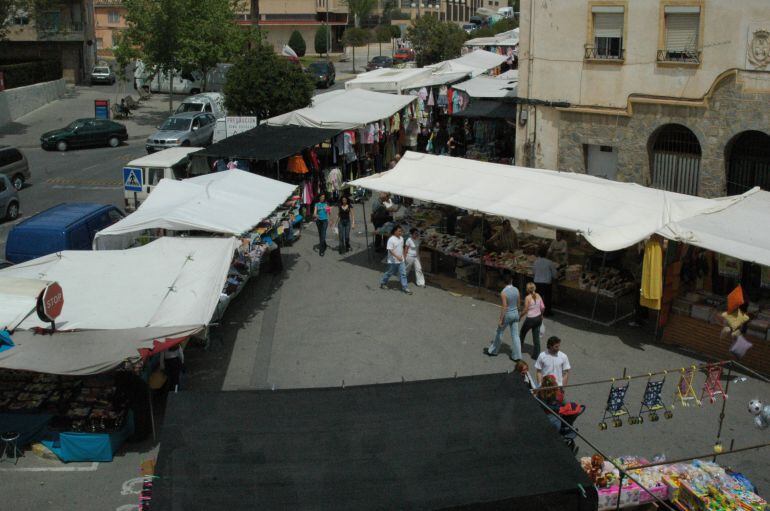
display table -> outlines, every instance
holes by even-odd
[[[111,462],[114,454],[120,447],[134,432],[134,419],[133,412],[129,412],[128,418],[122,428],[114,432],[106,433],[53,432],[49,430],[46,434],[46,438],[41,442],[59,457],[64,462]]]
[[[610,326],[617,322],[629,317],[634,313],[632,311],[621,315],[619,312],[621,299],[631,294],[630,290],[625,292],[612,295],[604,294],[600,292],[595,292],[588,288],[581,288],[577,281],[559,280],[556,285],[565,290],[577,292],[590,297],[591,301],[603,300],[612,304],[614,313],[611,319],[607,322],[602,322],[593,318],[562,309],[558,305],[553,307],[554,311],[570,316],[576,317],[602,324],[606,326]]]

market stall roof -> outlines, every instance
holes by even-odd
[[[129,329],[147,327],[174,327],[206,326],[212,317],[227,275],[237,243],[233,238],[168,238],[159,239],[141,247],[118,251],[65,251],[18,264],[0,271],[0,278],[19,278],[58,282],[63,289],[64,305],[61,314],[56,321],[56,328],[62,330],[85,329]],[[34,314],[20,324],[19,329],[46,328],[50,325],[42,321]],[[5,296],[0,294],[0,311],[5,308]]]
[[[452,85],[453,89],[464,91],[472,98],[508,98],[517,97],[518,79],[505,79],[481,75],[466,81]]]
[[[337,135],[341,130],[299,126],[274,126],[263,124],[250,130],[228,137],[197,152],[194,156],[205,156],[219,158],[234,158],[264,161],[276,161],[296,154],[306,149],[328,140]]]
[[[352,185],[413,198],[530,222],[545,226],[579,232],[596,248],[606,251],[620,250],[642,240],[668,224],[705,212],[720,210],[739,200],[740,196],[718,201],[654,189],[630,183],[618,182],[581,174],[505,165],[451,157],[407,152],[393,170],[352,181]]]
[[[425,66],[441,73],[462,72],[464,71],[470,73],[473,77],[487,72],[499,66],[507,61],[509,57],[481,49],[477,49],[460,57],[429,66]]]
[[[296,186],[240,170],[235,169],[203,175],[180,181],[163,178],[136,211],[114,224],[96,234],[94,245],[97,249],[110,249],[125,248],[131,245],[134,233],[150,229],[164,229],[176,231],[201,231],[237,235],[247,232],[267,217],[292,194]]]
[[[0,329],[7,328],[11,330],[32,311],[34,311],[37,305],[37,297],[52,283],[51,281],[28,278],[17,278],[5,276],[0,272],[0,318]]]
[[[355,128],[390,117],[408,105],[417,98],[413,96],[396,95],[357,89],[328,92],[314,97],[311,106],[268,119],[267,123],[271,125],[292,125],[343,130]]]
[[[345,84],[345,90],[358,89],[364,89],[372,91],[396,93],[400,93],[403,89],[408,88],[415,82],[424,77],[429,75],[433,72],[427,68],[383,68],[357,75],[356,78],[347,81]]]
[[[453,117],[476,118],[499,119],[509,119],[514,120],[516,117],[516,104],[511,102],[504,102],[496,100],[472,99],[468,107],[461,111],[457,111],[452,114]]]
[[[152,509],[195,511],[213,509],[241,510],[328,509],[510,509],[529,511],[552,509],[571,511],[597,509],[596,490],[524,384],[512,375],[494,374],[446,379],[337,388],[187,393],[170,394],[163,426],[152,498]]]
[[[178,161],[191,154],[201,150],[201,147],[173,147],[149,154],[128,162],[133,166],[144,167],[151,167],[156,166],[161,167],[165,167],[169,165],[169,161]]]
[[[658,231],[662,236],[750,262],[770,267],[770,237],[766,228],[770,223],[770,192],[762,191],[757,187],[743,194],[743,200],[736,202],[730,197],[713,200],[719,202],[726,202],[730,206],[713,212],[708,212],[670,223]]]
[[[482,37],[471,39],[465,42],[463,46],[472,47],[495,46],[515,46],[519,44],[519,28],[516,28],[509,31],[503,32],[494,36],[488,37]]]
[[[200,326],[188,327],[158,327],[109,330],[88,330],[57,332],[53,334],[17,330],[13,335],[14,347],[0,353],[0,368],[30,371],[42,373],[79,376],[98,374],[117,368],[125,361],[138,361],[141,356],[140,350],[151,350],[159,343],[183,340],[200,330]]]

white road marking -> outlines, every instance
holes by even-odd
[[[62,467],[36,467],[14,468],[0,468],[0,472],[92,472],[98,470],[99,462],[93,462],[88,467],[72,467],[68,466]]]
[[[140,507],[136,504],[129,504],[127,505],[123,505],[116,508],[116,511],[138,511]]]
[[[130,495],[134,494],[138,495],[141,492],[145,479],[144,477],[138,477],[124,481],[122,486],[121,495]]]
[[[66,189],[89,190],[110,190],[123,189],[119,186],[90,186],[68,185],[54,185],[50,188],[57,189]]]

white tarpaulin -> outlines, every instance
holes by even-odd
[[[518,80],[501,79],[501,78],[482,75],[451,86],[455,89],[463,91],[473,98],[496,98],[517,97],[517,92]]]
[[[181,181],[163,179],[136,211],[120,221],[97,233],[94,242],[95,249],[117,249],[130,247],[137,233],[148,229],[164,229],[176,231],[186,231],[190,230],[239,235],[251,229],[267,217],[291,195],[296,186],[236,169],[204,175]]]
[[[31,371],[43,373],[77,376],[99,374],[117,368],[125,361],[138,361],[141,356],[139,349],[153,349],[156,343],[184,339],[196,333],[201,327],[155,327],[120,330],[88,330],[69,332],[56,332],[52,335],[30,331],[16,331],[12,337],[16,346],[0,353],[0,368]]]
[[[432,69],[422,68],[406,68],[402,69],[392,68],[383,68],[357,75],[356,78],[347,81],[345,84],[345,90],[358,89],[364,89],[372,91],[394,93],[399,93],[413,84],[422,78],[428,76],[432,73]]]
[[[23,319],[36,309],[38,296],[53,282],[44,280],[6,277],[0,274],[0,329],[6,328],[12,330]]]
[[[450,73],[467,71],[473,77],[480,75],[501,65],[507,61],[509,57],[484,50],[478,49],[455,59],[448,60],[430,66],[426,66],[439,73]]]
[[[516,28],[509,31],[503,32],[494,36],[488,37],[482,37],[471,39],[465,42],[463,46],[470,47],[481,47],[504,46],[517,46],[519,43],[519,28]]]
[[[770,235],[767,227],[770,223],[770,192],[762,191],[757,187],[743,194],[743,200],[736,202],[730,197],[714,199],[715,202],[724,202],[730,205],[715,212],[701,214],[671,223],[658,231],[662,236],[724,254],[742,260],[770,267]]]
[[[606,251],[620,250],[642,240],[668,224],[708,211],[722,209],[742,198],[717,201],[608,180],[586,175],[489,163],[459,158],[407,152],[393,170],[352,181],[351,185],[475,211],[578,232],[597,248]]]
[[[390,117],[404,108],[417,98],[412,96],[396,95],[360,89],[334,91],[316,96],[311,106],[293,111],[267,120],[268,125],[292,125],[322,128],[332,128],[342,130],[357,128]]]
[[[61,314],[56,320],[56,329],[125,329],[151,327],[203,326],[209,323],[219,300],[237,243],[234,238],[180,238],[164,237],[141,247],[118,251],[64,251],[19,264],[0,271],[0,278],[19,278],[58,282],[63,289],[64,305]],[[22,322],[18,328],[50,327],[34,314]],[[0,310],[5,309],[4,296],[0,294]]]

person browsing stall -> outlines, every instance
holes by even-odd
[[[509,220],[507,218],[502,222],[501,229],[488,239],[487,242],[498,251],[503,252],[508,251],[512,251],[518,248],[518,240],[517,235]]]
[[[551,315],[552,297],[552,285],[557,276],[557,267],[555,263],[547,258],[547,247],[541,246],[538,250],[536,259],[533,264],[533,280],[543,299],[545,306],[543,313],[546,317]]]
[[[339,253],[343,254],[351,250],[350,239],[350,234],[351,228],[355,228],[355,215],[353,207],[350,204],[347,196],[342,196],[338,207],[337,216],[337,221],[336,226],[338,230],[339,240]]]

